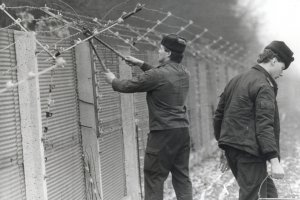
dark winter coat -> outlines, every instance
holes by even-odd
[[[113,79],[112,86],[115,91],[126,93],[143,92],[147,92],[147,102],[149,113],[149,127],[151,131],[156,130],[161,130],[188,127],[189,125],[187,110],[187,99],[189,87],[189,80],[190,74],[183,65],[172,61],[167,61],[167,62],[157,67],[153,67],[147,64],[145,64],[140,68],[145,72],[130,80]]]
[[[236,76],[228,83],[220,97],[220,100],[214,116],[214,134],[220,148],[225,148],[228,146],[244,151],[256,156],[268,159],[279,157],[279,142],[280,130],[278,109],[276,100],[277,90],[277,84],[265,69],[258,65],[256,65],[246,72]]]

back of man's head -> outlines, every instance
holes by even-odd
[[[186,46],[186,41],[184,38],[177,36],[179,35],[174,34],[171,34],[163,36],[161,43],[165,48],[171,52],[170,59],[171,60],[175,62],[180,63],[183,57],[183,54],[185,50]]]

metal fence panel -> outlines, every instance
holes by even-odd
[[[48,131],[44,135],[44,142],[46,161],[46,172],[48,196],[49,200],[53,199],[78,200],[86,199],[84,171],[83,152],[81,142],[81,132],[79,126],[79,117],[76,68],[74,51],[73,49],[65,52],[61,55],[66,61],[64,68],[57,68],[53,71],[40,76],[40,90],[43,128],[48,127]],[[38,63],[39,71],[46,69],[52,65],[52,61],[46,60],[50,57],[38,45]],[[51,51],[54,51],[54,44],[59,40],[54,38],[40,37],[37,39],[44,44],[48,44]],[[52,117],[46,117],[46,112],[48,109],[48,103],[51,98],[55,102],[50,106],[50,110],[53,114]],[[66,48],[72,45],[72,41],[65,41],[56,45],[58,47]],[[53,88],[51,93],[49,89],[51,84]]]
[[[120,96],[118,93],[114,92],[111,86],[104,81],[103,70],[95,55],[94,60],[97,76],[96,74],[97,90],[98,125],[100,130],[99,145],[100,152],[99,153],[100,157],[102,180],[103,198],[106,200],[115,200],[123,198],[126,194],[125,168],[123,136],[122,129],[121,106]],[[119,73],[118,67],[119,65],[118,57],[108,49],[103,47],[101,44],[96,46],[98,54],[102,57],[105,64],[117,77]]]
[[[0,136],[1,134],[0,141],[0,200],[15,200],[26,199],[25,186],[25,181],[23,165],[23,152],[20,119],[20,113],[18,93],[18,89],[17,87],[0,94]],[[15,53],[15,45],[10,45],[14,43],[14,39],[13,32],[5,29],[0,30],[0,61],[1,65],[0,70],[0,89],[5,89],[7,81],[17,82],[17,73]]]

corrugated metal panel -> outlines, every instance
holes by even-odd
[[[49,200],[79,200],[86,199],[85,181],[84,172],[83,152],[81,142],[81,134],[79,124],[79,113],[77,97],[78,97],[77,90],[76,68],[74,50],[72,50],[62,53],[62,57],[66,60],[66,64],[64,68],[56,68],[52,77],[52,84],[55,86],[51,93],[51,97],[54,101],[54,104],[50,106],[53,116],[47,119],[45,114],[48,108],[49,90],[49,86],[51,83],[51,72],[49,72],[40,76],[40,91],[41,99],[42,119],[43,127],[48,126],[48,131],[45,135],[47,139],[45,145],[47,187]],[[39,72],[51,66],[51,61],[44,61],[50,57],[44,51],[38,55],[38,62]],[[44,44],[48,44],[52,51],[54,44],[59,40],[45,37],[40,37],[37,39]],[[60,43],[56,46],[66,48],[72,45],[72,42],[68,41],[64,41],[63,43]],[[42,49],[38,45],[39,53]]]
[[[149,132],[149,123],[148,108],[146,100],[146,93],[135,93],[134,96],[135,115],[136,127],[137,134],[138,140],[138,150],[140,174],[140,181],[142,190],[144,193],[144,175],[143,171],[144,165],[144,158],[147,141],[147,136]],[[132,56],[148,62],[148,58],[146,54],[141,52],[132,52]],[[137,74],[143,73],[143,71],[137,67],[133,67],[133,72],[132,77],[139,75]]]
[[[0,170],[0,200],[15,200],[26,199],[25,188],[25,183],[23,163],[23,152],[21,131],[20,122],[20,116],[18,94],[18,89],[15,88],[4,93],[0,94]],[[12,32],[4,29],[0,31],[0,49],[2,49],[0,53],[0,89],[6,88],[6,82],[10,80],[17,81],[16,70],[10,70],[16,66],[15,49],[14,44],[13,46],[14,41]],[[9,48],[3,49],[9,45],[11,45]]]
[[[108,85],[104,80],[103,74],[97,72],[96,81],[98,85],[97,90],[97,102],[99,127],[102,131],[99,140],[100,158],[101,166],[102,182],[103,196],[104,200],[118,200],[126,195],[124,149],[122,129],[121,108],[120,95],[112,90],[111,85]],[[97,46],[98,53],[105,61],[107,67],[118,76],[119,72],[118,68],[119,64],[118,59],[111,51],[101,46]],[[101,72],[103,71],[96,57],[94,57],[96,67],[96,71]]]
[[[119,143],[123,140],[122,130],[118,130],[108,133],[104,134],[100,140],[100,156],[101,160],[102,180],[103,198],[106,200],[118,200],[125,196],[125,185],[124,162],[124,154],[123,145]]]

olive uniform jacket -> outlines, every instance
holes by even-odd
[[[227,84],[222,94],[221,94],[219,103],[215,112],[213,123],[214,127],[214,134],[220,148],[224,149],[228,146],[241,150],[258,157],[268,160],[272,158],[279,157],[279,143],[280,129],[278,108],[276,100],[277,90],[277,85],[275,81],[264,68],[259,65],[256,65],[246,72],[236,76]]]

